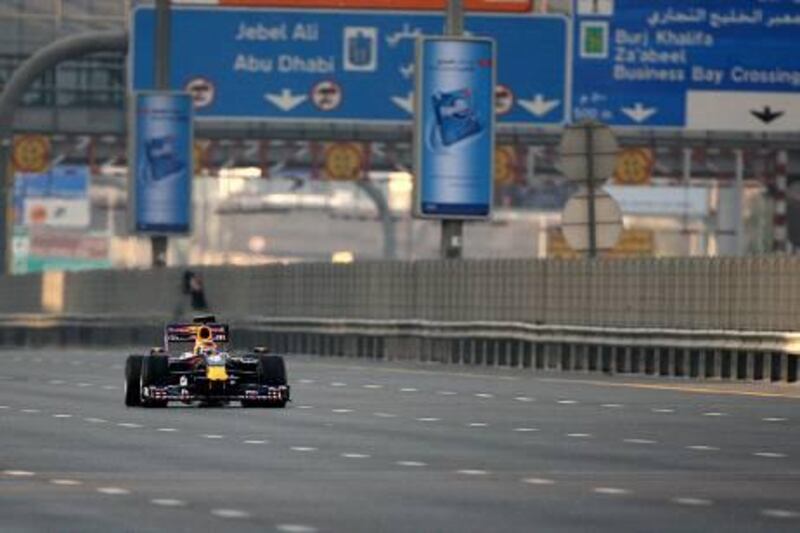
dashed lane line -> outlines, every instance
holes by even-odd
[[[109,486],[111,487],[100,487],[96,489],[97,492],[102,494],[109,495],[128,495],[132,492],[130,490],[120,487]]]
[[[151,499],[150,503],[157,506],[166,507],[182,507],[187,505],[185,501],[177,499],[165,498],[159,498],[155,499]]]

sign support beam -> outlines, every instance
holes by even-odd
[[[461,259],[463,256],[463,220],[456,220],[447,219],[441,221],[441,250],[440,257],[443,259]],[[464,17],[463,0],[448,0],[446,15],[445,35],[458,36],[463,35],[464,23]]]

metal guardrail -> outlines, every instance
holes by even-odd
[[[511,322],[445,322],[421,320],[362,320],[354,319],[252,318],[233,320],[233,341],[240,346],[267,344],[280,353],[358,357],[394,361],[411,361],[460,365],[496,366],[521,370],[603,372],[608,374],[641,375],[703,379],[796,382],[798,378],[798,357],[800,353],[800,334],[776,332],[648,329],[536,325]],[[0,315],[0,345],[51,346],[71,346],[103,345],[145,348],[160,344],[163,323],[171,318],[167,316],[51,315]]]

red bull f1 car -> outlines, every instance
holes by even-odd
[[[191,323],[170,324],[166,326],[164,347],[153,348],[148,355],[131,355],[127,358],[125,370],[125,405],[132,407],[166,407],[169,402],[181,402],[185,404],[223,405],[238,401],[243,407],[272,407],[283,408],[291,398],[283,357],[268,354],[266,348],[255,348],[243,354],[233,354],[224,347],[229,343],[229,327],[225,324],[216,323],[214,317],[198,317]]]

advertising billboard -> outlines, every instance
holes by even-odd
[[[494,166],[494,68],[495,62],[494,41],[490,39],[444,37],[424,37],[417,40],[415,110],[415,126],[414,130],[416,210],[417,216],[435,218],[487,218],[491,212]]]
[[[133,94],[131,125],[129,165],[129,197],[132,201],[130,210],[132,231],[139,233],[162,234],[184,234],[189,232],[191,227],[191,190],[193,174],[193,122],[192,97],[187,93],[163,92],[139,92]]]

